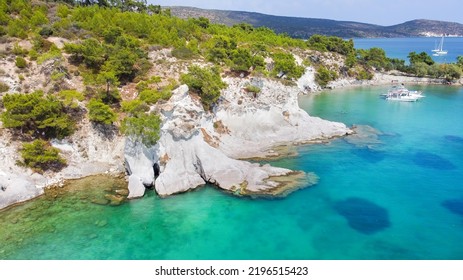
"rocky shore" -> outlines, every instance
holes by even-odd
[[[226,78],[228,87],[222,94],[221,99],[213,112],[205,112],[198,99],[191,96],[186,85],[182,86],[175,90],[170,100],[159,106],[163,119],[162,135],[156,146],[149,148],[131,141],[127,141],[125,153],[127,166],[130,173],[129,180],[129,197],[142,196],[145,185],[153,185],[159,195],[164,196],[187,191],[208,183],[213,184],[222,189],[239,194],[252,194],[271,193],[276,195],[287,191],[284,182],[272,179],[284,176],[293,175],[294,180],[288,180],[287,185],[296,180],[305,180],[305,176],[294,176],[294,171],[286,169],[252,163],[241,159],[253,157],[265,157],[271,154],[268,149],[286,143],[302,143],[316,139],[324,139],[345,135],[351,132],[344,124],[331,122],[310,116],[297,105],[297,98],[300,88],[284,86],[277,82],[265,79]],[[256,96],[244,90],[249,83],[257,86],[262,90]],[[154,174],[158,168],[160,174]]]
[[[228,87],[224,90],[218,103],[212,112],[204,111],[199,99],[189,93],[187,85],[176,88],[170,100],[150,109],[161,112],[163,123],[160,140],[154,147],[148,147],[121,136],[116,132],[107,134],[85,120],[71,138],[61,141],[56,140],[51,143],[61,150],[68,163],[67,167],[58,173],[47,172],[43,174],[35,173],[15,164],[19,157],[17,153],[18,145],[5,128],[0,131],[0,209],[12,204],[27,200],[42,194],[44,186],[59,185],[65,180],[80,178],[96,174],[115,174],[128,173],[129,198],[143,197],[146,187],[154,187],[160,197],[187,191],[207,183],[213,184],[222,189],[236,194],[251,195],[280,195],[317,181],[313,175],[297,171],[249,162],[244,159],[278,156],[279,152],[275,147],[328,139],[352,133],[344,124],[331,122],[310,116],[298,106],[297,95],[321,90],[314,80],[314,68],[308,67],[305,73],[294,86],[288,86],[274,80],[263,78],[225,78]],[[377,73],[372,81],[360,81],[341,79],[330,83],[328,87],[333,88],[367,85],[385,85],[393,83],[443,83],[437,80]],[[258,87],[261,91],[256,94],[245,91],[248,84]]]

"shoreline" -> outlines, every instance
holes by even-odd
[[[29,172],[22,174],[18,167],[15,173],[20,174],[26,178],[39,177],[34,180],[42,183],[35,184],[36,190],[11,203],[11,201],[1,208],[0,211],[7,209],[16,205],[21,204],[42,195],[45,188],[51,188],[69,183],[76,179],[81,179],[97,175],[108,175],[117,177],[124,175],[127,182],[130,185],[129,175],[121,170],[120,163],[112,164],[106,171],[89,173],[82,172],[74,173],[70,176],[66,176],[66,172],[62,171],[61,175],[51,174],[44,176]],[[276,142],[259,151],[242,156],[243,154],[238,152],[233,158],[250,161],[273,160],[284,157],[297,156],[296,147],[302,145],[307,145],[328,142],[335,137],[344,137],[344,135],[335,135],[333,136],[325,136],[308,139],[302,141],[294,139],[287,141]],[[372,80],[362,81],[343,79],[336,80],[328,84],[327,90],[368,86],[375,87],[400,83],[409,84],[420,84],[431,85],[429,84],[443,85],[444,79],[421,78],[402,75],[394,75],[390,73],[381,73],[377,72]],[[89,162],[81,161],[83,158],[79,158],[74,161],[74,165],[69,169],[75,171],[77,166],[87,166],[99,165],[99,162]],[[277,176],[269,174],[266,180],[272,178],[279,177],[284,178],[298,170],[291,170]],[[462,79],[450,86],[463,86],[463,79]],[[65,146],[70,151],[75,150],[68,147],[69,143],[58,143],[61,147]],[[316,89],[308,94],[320,92],[327,89]],[[316,88],[316,86],[310,85],[311,86],[303,85],[304,89],[311,88]],[[170,194],[180,193],[190,190],[188,189],[173,192]],[[108,164],[109,161],[101,162],[101,167]],[[224,188],[224,191],[233,192],[231,185],[228,190]],[[303,92],[299,92],[297,96],[308,93]],[[144,192],[140,195],[131,198],[140,197],[144,196]],[[170,195],[157,194],[162,197]],[[250,190],[249,194],[257,194]],[[312,84],[315,81],[307,81]],[[271,194],[272,187],[269,191]],[[146,187],[142,184],[143,188]]]
[[[440,78],[420,77],[404,75],[404,73],[396,72],[387,73],[381,72],[376,72],[372,80],[366,80],[344,79],[338,79],[338,80],[329,82],[326,89],[330,90],[337,89],[348,88],[352,88],[366,86],[372,86],[370,87],[381,86],[402,84],[417,85],[432,85],[455,86],[463,86],[463,77],[451,84],[448,84],[445,79]]]

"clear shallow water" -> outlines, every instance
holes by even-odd
[[[354,39],[354,47],[360,49],[368,49],[374,47],[379,47],[385,50],[387,56],[393,58],[397,58],[405,60],[408,64],[408,59],[407,57],[409,53],[414,51],[417,53],[425,52],[433,58],[433,60],[439,63],[451,63],[456,62],[457,57],[463,54],[463,37],[448,37],[444,38],[444,50],[448,51],[448,55],[437,57],[433,56],[431,50],[436,48],[441,38],[423,37],[415,38],[364,38]]]
[[[343,139],[337,139],[328,144],[298,147],[299,156],[271,162],[275,165],[315,172],[320,178],[319,184],[296,192],[284,199],[256,200],[231,196],[209,186],[184,194],[161,200],[150,191],[146,197],[117,206],[92,204],[93,197],[102,196],[102,189],[115,188],[124,183],[106,178],[81,181],[79,186],[56,197],[50,195],[0,213],[0,259],[463,259],[463,195],[463,88],[431,86],[423,88],[427,97],[416,103],[395,103],[379,99],[378,94],[387,89],[379,87],[343,90],[300,98],[300,105],[311,114],[352,125],[365,123],[383,132],[378,142],[369,148],[356,146]],[[82,192],[82,187],[92,185],[92,191]]]

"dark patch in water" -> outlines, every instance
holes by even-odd
[[[367,148],[363,148],[361,149],[356,149],[352,150],[352,153],[361,158],[371,163],[376,163],[381,161],[384,160],[385,156],[385,153],[381,151],[374,150],[374,149]]]
[[[463,216],[463,199],[450,199],[452,200],[447,200],[442,202],[442,206],[453,213],[458,215]]]
[[[353,197],[336,203],[335,208],[336,212],[347,219],[349,226],[357,231],[368,235],[376,233],[385,229],[390,226],[389,216],[386,209],[370,201],[360,198]]]
[[[439,170],[449,170],[454,169],[456,168],[454,164],[448,160],[438,155],[432,153],[424,152],[417,152],[413,158],[414,163],[418,165],[423,167],[436,169]]]
[[[447,135],[443,137],[445,138],[445,140],[456,143],[463,144],[463,137],[452,135]]]

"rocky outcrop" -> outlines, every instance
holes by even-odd
[[[392,71],[387,73],[375,72],[373,78],[370,80],[357,80],[353,78],[344,78],[338,79],[334,81],[329,82],[327,86],[328,89],[343,88],[361,86],[375,86],[384,85],[407,84],[444,84],[446,79],[438,78],[407,76],[400,72]],[[462,82],[460,80],[457,84]]]
[[[49,171],[44,173],[37,173],[31,170],[17,165],[16,162],[21,160],[18,152],[20,148],[20,141],[12,141],[12,137],[6,129],[1,129],[0,140],[0,209],[12,204],[33,198],[43,193],[43,188],[47,186],[61,184],[64,180],[80,178],[92,175],[107,173],[112,174],[119,174],[124,171],[123,164],[124,154],[123,150],[124,144],[124,138],[108,128],[95,127],[85,119],[80,125],[79,129],[70,137],[65,140],[52,140],[51,144],[60,150],[61,155],[66,159],[67,166],[57,173]]]
[[[153,167],[157,159],[155,150],[157,146],[148,148],[140,142],[134,141],[130,138],[126,139],[124,152],[125,156],[125,162],[126,170],[129,176],[129,181],[128,185],[129,193],[128,198],[135,198],[143,196],[146,188],[154,185],[154,171]]]
[[[220,149],[230,156],[236,158],[263,157],[271,155],[271,148],[280,145],[289,143],[300,144],[319,139],[325,139],[350,133],[350,131],[344,124],[323,120],[317,117],[312,117],[298,107],[298,96],[302,88],[285,86],[278,82],[260,78],[261,86],[261,92],[255,97],[243,90],[248,83],[256,83],[251,79],[227,79],[229,86],[222,95],[223,100],[218,108],[216,116],[230,132],[221,136]],[[300,81],[299,85],[304,84]]]
[[[270,154],[269,149],[276,145],[286,143],[304,143],[312,140],[344,135],[350,131],[345,125],[331,122],[312,117],[298,107],[297,97],[300,90],[296,87],[287,87],[277,82],[264,79],[226,78],[228,86],[213,112],[206,112],[197,98],[189,94],[188,87],[184,85],[175,90],[170,100],[156,108],[162,113],[163,123],[161,130],[161,137],[156,146],[149,149],[141,144],[126,141],[126,161],[135,185],[140,186],[141,181],[146,185],[153,183],[158,194],[164,196],[187,191],[207,183],[213,184],[218,187],[234,193],[255,195],[262,194],[278,195],[288,191],[288,184],[293,188],[301,187],[293,181],[308,185],[307,176],[302,172],[244,161],[238,158],[264,157]],[[245,88],[250,83],[261,88],[260,93],[256,95],[246,92]],[[159,175],[154,179],[153,164],[159,164]],[[281,180],[282,175],[289,179]],[[130,197],[137,196],[131,192]]]
[[[38,196],[43,193],[43,189],[40,189],[35,186],[34,182],[23,175],[19,174],[12,173],[8,173],[0,171],[0,209],[8,206],[12,204],[22,202],[33,198]]]
[[[309,184],[316,177],[300,172],[240,160],[244,158],[273,156],[277,154],[273,147],[283,144],[296,144],[343,135],[351,131],[342,124],[326,121],[309,115],[298,107],[297,97],[299,93],[314,86],[313,74],[308,74],[298,81],[298,86],[287,87],[278,82],[262,78],[225,78],[228,85],[213,112],[205,112],[199,99],[193,95],[189,94],[187,86],[180,86],[168,102],[157,105],[151,109],[161,113],[163,124],[161,130],[161,138],[155,146],[147,147],[140,143],[123,137],[114,129],[94,126],[88,120],[84,119],[75,134],[64,140],[53,140],[52,145],[61,150],[61,154],[66,158],[68,165],[58,173],[47,172],[40,174],[16,165],[15,162],[20,159],[18,154],[19,142],[13,141],[4,129],[0,138],[0,172],[0,208],[40,195],[46,185],[59,184],[62,180],[79,178],[95,174],[124,172],[124,166],[129,175],[129,198],[142,197],[146,187],[154,187],[159,195],[165,196],[190,190],[206,183],[213,184],[222,189],[239,194],[254,195],[262,194],[279,195]],[[257,94],[249,93],[245,89],[249,83],[262,89]]]

